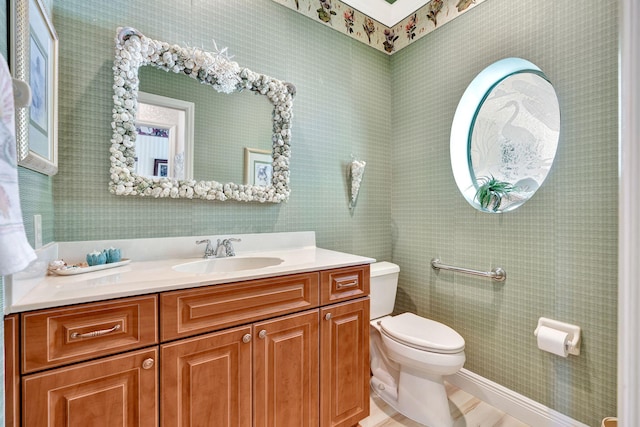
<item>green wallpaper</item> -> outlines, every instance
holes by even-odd
[[[490,0],[390,58],[269,0],[245,0],[213,4],[200,0],[88,2],[84,0],[67,0],[54,3],[54,22],[60,38],[60,172],[53,179],[21,168],[21,193],[28,234],[32,239],[32,214],[43,214],[45,241],[59,241],[210,234],[316,230],[319,246],[395,261],[401,266],[401,285],[396,309],[413,311],[451,325],[466,338],[468,369],[592,426],[616,410],[617,182],[617,67],[616,10],[604,11],[595,0],[576,5],[552,0]],[[238,63],[297,85],[292,146],[292,194],[288,203],[272,205],[116,197],[108,194],[108,179],[113,45],[116,26],[133,25],[150,37],[185,44],[228,46]],[[560,99],[563,121],[559,151],[551,175],[534,198],[517,211],[503,215],[485,215],[468,206],[456,188],[449,164],[448,136],[456,104],[467,84],[487,65],[506,56],[521,56],[541,66],[555,86]],[[564,359],[537,350],[533,330],[540,315],[574,323],[584,327],[583,355]],[[509,279],[503,284],[431,270],[428,261],[436,255],[448,263],[483,269],[496,264],[506,268]],[[345,167],[352,153],[368,162],[356,212],[349,213]]]
[[[186,0],[89,2],[81,0],[54,3],[54,22],[60,38],[60,168],[53,180],[55,207],[55,239],[59,241],[208,234],[316,230],[319,246],[390,260],[391,159],[390,66],[387,56],[319,25],[314,25],[296,13],[269,0],[216,3]],[[291,195],[289,202],[277,205],[269,204],[188,200],[163,200],[114,196],[108,193],[112,95],[112,70],[115,32],[118,26],[134,26],[150,37],[175,43],[212,47],[214,38],[219,47],[228,47],[235,61],[254,70],[295,84],[297,88],[292,132]],[[351,152],[368,161],[368,167],[358,206],[352,216],[348,209],[346,168]],[[242,171],[243,159],[239,157],[237,167]],[[247,127],[251,124],[251,114],[246,114]]]
[[[40,214],[42,218],[43,238],[43,245],[54,241],[54,217],[53,184],[51,177],[42,174],[19,166],[18,171],[20,189],[21,205],[23,216],[25,229],[27,237],[32,246],[35,244],[34,229],[34,214]]]
[[[395,310],[410,310],[446,323],[456,329],[466,339],[466,368],[589,425],[598,425],[604,416],[616,414],[617,188],[617,31],[615,3],[604,13],[595,13],[600,4],[593,0],[576,5],[552,0],[490,0],[391,57],[394,155],[392,165],[394,190],[392,194],[393,260],[401,266],[400,293]],[[541,67],[557,90],[561,108],[562,124],[558,155],[550,175],[537,194],[517,211],[501,215],[482,214],[469,206],[458,191],[450,168],[449,133],[457,102],[473,77],[494,61],[511,56],[524,57]],[[583,326],[582,355],[565,359],[538,350],[533,332],[541,315]],[[434,256],[446,263],[485,270],[497,265],[507,270],[508,280],[501,285],[483,279],[444,272],[435,273],[428,264]]]

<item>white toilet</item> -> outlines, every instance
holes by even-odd
[[[390,316],[394,308],[399,272],[399,267],[391,262],[371,263],[370,300],[370,363],[372,376],[370,384],[373,391],[388,404],[408,418],[430,427],[451,427],[453,423],[442,376],[454,374],[460,370],[465,362],[464,339],[453,329],[441,323],[409,313]]]

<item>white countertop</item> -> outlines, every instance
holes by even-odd
[[[250,270],[199,274],[174,271],[172,267],[186,262],[202,260],[202,256],[178,257],[137,261],[136,250],[131,247],[128,254],[123,252],[123,257],[133,259],[129,264],[118,267],[69,276],[46,275],[9,280],[9,288],[25,287],[9,293],[5,314],[66,305],[160,292],[298,273],[372,263],[375,259],[315,247],[315,234],[311,242],[308,238],[303,242],[294,242],[283,244],[280,235],[289,235],[297,233],[275,233],[266,235],[239,235],[245,243],[245,251],[238,245],[236,257],[275,257],[283,260],[281,264]],[[270,236],[281,239],[274,250],[255,250],[250,244],[254,236]],[[154,241],[154,250],[158,251],[158,246],[168,241],[173,247],[172,254],[176,253],[176,239],[160,239]],[[184,238],[193,247],[194,237]],[[261,240],[260,247],[274,247],[266,244]],[[198,248],[199,253],[205,248]],[[84,243],[83,248],[90,247]]]

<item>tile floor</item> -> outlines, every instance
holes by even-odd
[[[450,384],[446,384],[451,412],[454,419],[454,427],[529,427],[528,425],[481,401],[477,398]],[[422,427],[422,425],[401,415],[374,394],[371,395],[371,401],[370,416],[360,422],[360,427]]]

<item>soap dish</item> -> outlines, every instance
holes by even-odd
[[[64,276],[81,274],[86,273],[108,269],[116,267],[123,266],[131,262],[131,259],[123,258],[121,261],[117,262],[84,267],[76,266],[69,266],[58,269],[50,269],[49,271],[54,274]]]

